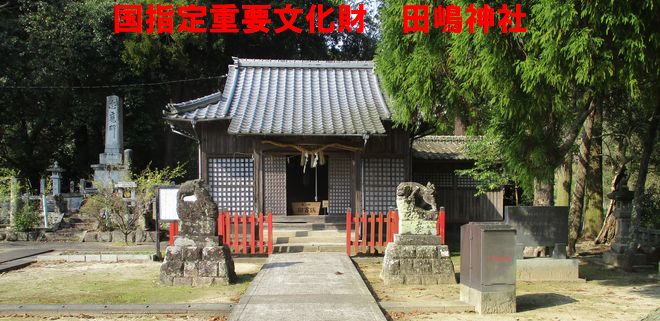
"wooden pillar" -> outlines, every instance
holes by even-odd
[[[362,209],[362,194],[363,190],[362,181],[362,152],[355,152],[353,155],[353,159],[352,163],[353,169],[353,188],[354,194],[353,207],[355,213],[361,213]]]
[[[262,150],[261,144],[258,140],[254,139],[253,142],[253,151],[252,155],[253,159],[254,176],[254,207],[257,213],[263,212],[264,208],[264,194],[263,173]]]

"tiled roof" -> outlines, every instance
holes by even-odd
[[[235,64],[230,66],[225,87],[222,95],[217,93],[188,102],[167,105],[171,112],[166,116],[171,119],[195,119],[199,120],[230,119],[229,134],[281,135],[350,135],[381,134],[386,133],[381,120],[390,119],[390,113],[379,87],[373,63],[369,61],[308,61],[235,59]]]
[[[467,142],[478,139],[480,137],[470,136],[425,136],[414,141],[412,146],[413,150],[413,156],[418,159],[437,160],[470,160],[466,155],[466,148]]]

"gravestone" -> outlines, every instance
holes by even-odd
[[[412,182],[403,182],[397,188],[397,205],[399,213],[399,234],[394,234],[394,241],[387,245],[380,276],[386,285],[395,284],[456,284],[453,264],[450,258],[449,248],[445,245],[441,245],[441,239],[436,234],[437,210],[434,198],[434,186],[430,183],[426,186]]]
[[[217,206],[211,197],[203,180],[193,180],[182,184],[177,195],[177,210],[180,221],[180,232],[173,245],[167,247],[165,259],[161,267],[160,279],[162,284],[171,285],[205,286],[219,284],[226,285],[236,280],[234,265],[229,248],[222,244],[217,232],[217,221],[218,213]]]
[[[92,165],[94,172],[94,181],[106,186],[111,186],[114,182],[125,181],[129,179],[130,161],[122,157],[123,149],[123,109],[121,99],[115,95],[106,97],[105,146],[104,152],[99,155],[99,164]]]

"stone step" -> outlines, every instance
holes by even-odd
[[[321,237],[323,238],[328,237],[345,238],[345,231],[343,230],[329,229],[331,230],[313,230],[309,231],[303,230],[293,230],[273,229],[273,237]]]
[[[326,243],[340,243],[345,242],[345,236],[343,237],[274,237],[274,244],[305,244]]]
[[[273,223],[273,230],[291,230],[306,231],[329,230],[341,231],[345,230],[345,223]]]
[[[273,215],[273,222],[278,223],[341,223],[346,221],[346,217],[343,215],[322,215],[314,216],[294,215],[290,215],[286,216],[282,215]]]
[[[273,253],[287,253],[310,252],[342,252],[342,253],[346,251],[345,243],[308,243],[302,244],[291,243],[287,244],[277,244],[273,245]]]

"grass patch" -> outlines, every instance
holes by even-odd
[[[160,263],[88,263],[40,264],[0,275],[0,304],[136,304],[159,303],[230,303],[237,302],[248,286],[261,266],[260,264],[236,263],[236,269],[240,279],[237,283],[227,286],[197,287],[180,287],[164,286],[159,283]]]

